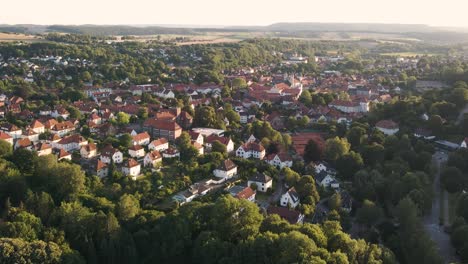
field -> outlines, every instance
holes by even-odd
[[[41,41],[41,38],[38,37],[33,35],[18,34],[10,33],[6,33],[0,32],[0,42],[5,42],[24,41]]]
[[[401,57],[408,57],[425,56],[435,56],[439,54],[434,53],[416,52],[395,52],[393,53],[381,53],[380,55],[384,56]]]

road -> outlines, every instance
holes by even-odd
[[[433,185],[434,192],[431,213],[427,215],[424,219],[424,226],[426,230],[432,239],[436,244],[440,254],[446,263],[456,263],[459,261],[454,249],[451,244],[450,237],[444,230],[444,226],[439,225],[440,201],[440,196],[442,191],[445,191],[441,188],[440,179],[440,169],[441,165],[448,159],[447,154],[440,152],[436,152],[433,156],[433,163],[436,167],[436,172]],[[445,221],[448,225],[448,194],[444,194],[444,202],[445,206],[444,209]]]
[[[278,178],[278,181],[275,187],[275,190],[273,194],[269,197],[268,202],[270,204],[274,204],[279,201],[284,191],[282,190],[285,188],[284,185],[284,175],[282,174],[280,174]]]

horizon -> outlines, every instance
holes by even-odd
[[[438,1],[415,0],[410,2],[403,0],[375,3],[378,1],[366,0],[349,1],[341,0],[333,0],[326,3],[302,0],[289,1],[287,5],[275,4],[265,0],[255,1],[242,0],[226,5],[214,0],[188,1],[182,0],[169,2],[142,0],[135,0],[130,4],[123,0],[115,1],[106,0],[98,1],[86,0],[70,3],[57,0],[46,0],[27,3],[28,8],[24,8],[24,3],[9,1],[1,6],[6,10],[22,10],[22,12],[5,12],[0,15],[0,24],[17,25],[25,24],[36,25],[185,25],[213,27],[222,26],[264,26],[276,23],[307,23],[382,24],[425,25],[433,27],[445,27],[468,28],[468,20],[458,19],[463,16],[468,4],[460,0],[446,0],[442,7]]]

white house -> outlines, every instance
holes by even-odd
[[[138,162],[133,159],[129,159],[125,161],[122,167],[122,173],[125,175],[129,176],[134,180],[138,179],[137,178],[140,174],[141,170],[141,166]]]
[[[81,147],[88,144],[88,142],[85,138],[78,134],[76,134],[64,138],[59,141],[56,143],[54,143],[54,147],[61,149],[63,149],[68,152],[69,151],[79,150]]]
[[[159,138],[161,139],[154,140],[148,145],[148,149],[151,150],[156,150],[160,152],[167,150],[169,148],[169,144],[167,139],[165,138]]]
[[[43,156],[47,155],[52,154],[52,148],[49,144],[45,143],[36,143],[38,144],[34,145],[33,149],[37,152],[38,156]]]
[[[292,187],[281,196],[280,202],[281,206],[286,207],[295,208],[299,205],[300,199],[299,201],[299,196],[294,187]]]
[[[110,146],[105,147],[101,152],[101,156],[100,157],[101,161],[108,164],[112,162],[117,164],[122,163],[123,159],[123,153],[109,145]]]
[[[33,131],[39,134],[41,134],[45,132],[45,128],[44,124],[43,124],[37,120],[35,120],[31,123],[30,127]]]
[[[262,192],[266,192],[269,188],[272,188],[272,184],[273,182],[272,178],[262,173],[257,173],[257,174],[253,176],[248,179],[248,186],[252,186],[252,184],[255,184],[257,186],[257,190]]]
[[[204,144],[204,138],[202,134],[197,132],[192,131],[188,131],[189,134],[191,138],[191,140],[196,142],[202,145]]]
[[[272,154],[266,157],[265,161],[271,165],[281,168],[281,169],[285,167],[292,167],[293,163],[293,162],[292,158],[289,155],[282,153],[278,154]]]
[[[95,144],[94,143],[90,143],[87,145],[82,146],[80,150],[80,154],[82,158],[89,159],[97,156],[97,149]]]
[[[262,145],[255,143],[245,143],[237,149],[236,154],[237,157],[241,157],[246,159],[250,158],[263,159],[265,156],[265,149]]]
[[[330,187],[335,188],[333,189],[339,188],[339,183],[334,176],[326,171],[321,171],[321,172],[315,175],[315,179],[318,185],[322,186],[323,187]]]
[[[222,162],[220,166],[213,171],[214,176],[226,180],[231,178],[237,174],[237,165],[229,159],[227,159]]]
[[[140,145],[132,145],[128,150],[128,154],[133,158],[140,158],[145,156],[145,152],[144,148]]]
[[[243,186],[236,185],[227,190],[233,197],[240,199],[245,199],[252,202],[255,202],[256,192],[248,186],[247,187]]]
[[[386,135],[392,135],[396,134],[399,130],[399,127],[397,123],[396,123],[391,120],[382,120],[376,123],[376,128],[382,132]]]
[[[154,150],[152,151],[147,153],[144,159],[144,166],[147,167],[155,167],[157,164],[162,162],[162,157],[160,152],[156,150]]]
[[[148,145],[150,142],[150,136],[147,132],[143,132],[133,136],[132,139],[132,144],[135,145]]]
[[[108,176],[108,168],[107,164],[98,159],[96,161],[95,172],[99,178],[103,178]]]

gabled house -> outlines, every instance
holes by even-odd
[[[286,207],[292,208],[296,208],[299,204],[300,200],[299,201],[299,196],[294,187],[292,187],[283,194],[282,195],[280,201],[281,206]]]
[[[92,172],[96,173],[97,176],[102,179],[103,178],[108,176],[108,165],[100,160],[98,158],[95,162],[94,171]]]
[[[267,192],[267,190],[272,188],[272,185],[273,181],[271,177],[266,175],[262,173],[258,173],[248,179],[248,183],[247,183],[250,187],[254,184],[256,185],[256,189],[259,191],[263,192]]]
[[[194,141],[202,145],[204,144],[204,139],[202,134],[197,132],[192,131],[188,131],[188,133],[190,136],[192,141]]]
[[[386,135],[392,135],[396,134],[399,130],[399,128],[398,124],[391,120],[382,120],[376,123],[376,128],[382,132]]]
[[[21,138],[22,132],[22,130],[15,125],[9,123],[5,123],[1,125],[0,126],[0,130],[9,135],[14,139],[16,139]]]
[[[331,174],[326,171],[322,171],[315,175],[315,178],[316,182],[319,186],[326,187],[330,187],[335,188],[333,189],[339,188],[339,183],[336,179],[334,175]]]
[[[154,150],[152,151],[147,153],[144,159],[144,166],[147,167],[156,167],[158,163],[161,163],[162,161],[162,156],[160,152],[156,150]]]
[[[228,159],[222,162],[220,166],[213,171],[214,176],[226,180],[231,178],[237,175],[237,166],[232,160]]]
[[[21,137],[23,138],[27,138],[32,141],[35,142],[39,141],[39,134],[34,131],[34,130],[30,128],[26,128],[28,129],[24,130]]]
[[[71,161],[72,159],[72,155],[70,153],[63,149],[59,149],[57,153],[58,162],[59,161],[63,160],[67,160]]]
[[[30,128],[36,133],[41,134],[45,132],[45,128],[44,124],[43,124],[37,120],[35,120],[30,124]]]
[[[163,159],[164,158],[180,158],[180,153],[177,149],[173,148],[169,148],[162,152]]]
[[[165,138],[159,138],[161,139],[154,140],[148,145],[148,149],[151,150],[156,150],[160,152],[168,149],[169,148],[169,144],[167,139]]]
[[[304,215],[297,211],[291,210],[285,207],[268,206],[267,210],[267,214],[270,215],[275,214],[286,220],[291,224],[302,224],[304,219]]]
[[[78,134],[76,134],[69,136],[65,137],[58,142],[54,144],[54,147],[68,151],[71,151],[78,150],[83,146],[84,146],[88,144],[88,142],[85,138]]]
[[[137,158],[137,159],[145,156],[145,152],[144,148],[140,145],[132,145],[128,150],[128,154],[133,158]]]
[[[13,136],[12,138],[9,134],[2,132],[0,132],[0,140],[3,140],[11,144],[12,146],[13,144]]]
[[[227,190],[233,197],[240,199],[245,199],[252,202],[255,202],[256,192],[256,191],[249,187],[236,185]]]
[[[285,167],[292,167],[293,163],[293,162],[292,158],[288,155],[284,153],[279,153],[281,154],[271,154],[266,157],[265,161],[271,165],[281,168],[281,169]]]
[[[38,144],[34,145],[33,150],[35,150],[37,152],[38,156],[42,156],[52,154],[52,149],[51,145],[50,145],[46,143],[36,143]]]
[[[247,159],[249,158],[262,159],[265,157],[265,149],[261,144],[253,143],[245,143],[236,150],[236,155],[237,157],[241,157]]]
[[[136,160],[132,159],[128,159],[123,163],[122,168],[122,173],[127,176],[130,176],[135,181],[140,174],[141,170],[141,166]]]
[[[32,141],[28,138],[22,138],[17,140],[14,146],[14,149],[23,148],[30,150],[32,150],[33,146],[34,146]]]
[[[149,144],[150,142],[150,136],[147,132],[143,132],[132,136],[132,144],[135,145],[141,145],[145,146]]]
[[[97,156],[97,148],[95,144],[93,143],[89,143],[89,144],[82,146],[80,150],[80,154],[82,158],[89,159]]]
[[[468,137],[466,138],[461,142],[460,147],[461,148],[467,148],[468,141]]]
[[[123,153],[119,151],[120,150],[113,148],[110,144],[103,149],[101,150],[101,154],[100,158],[102,162],[109,164],[112,162],[117,164],[122,163],[123,159]]]

